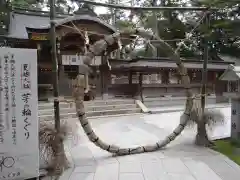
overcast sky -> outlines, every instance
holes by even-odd
[[[98,14],[106,14],[108,10],[106,7],[96,6],[95,7],[95,12]],[[121,4],[127,6],[131,6],[130,1],[131,0],[121,0]],[[108,0],[93,0],[96,2],[104,3],[108,3]],[[76,9],[78,7],[76,3],[75,4]],[[140,2],[144,1],[145,0],[140,0]]]

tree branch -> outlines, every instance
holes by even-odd
[[[80,2],[97,6],[107,7],[109,8],[122,9],[127,10],[144,11],[155,11],[164,10],[187,11],[196,11],[213,10],[218,10],[217,8],[201,7],[136,7],[135,5],[135,7],[120,5],[104,3],[94,2],[95,1],[81,0],[75,0],[79,2]]]

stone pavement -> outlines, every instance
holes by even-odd
[[[206,148],[200,148],[193,145],[195,131],[195,127],[187,129],[173,142],[163,150],[156,152],[134,155],[118,157],[113,157],[108,153],[98,148],[88,141],[81,128],[79,128],[78,137],[72,138],[66,141],[66,148],[72,167],[66,171],[61,178],[61,180],[228,180],[239,180],[240,174],[240,167],[226,157],[218,153]],[[163,138],[170,133],[179,121],[180,112],[171,113],[117,117],[105,119],[101,118],[95,120],[91,119],[91,122],[96,132],[104,141],[124,147],[133,146],[152,143]],[[221,136],[229,136],[230,123],[229,125],[230,108],[222,108],[220,109],[226,116],[226,123],[220,127],[216,128],[211,134],[212,138],[218,138]],[[76,124],[80,127],[79,123]]]

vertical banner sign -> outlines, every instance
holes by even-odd
[[[39,173],[39,156],[38,121],[37,106],[38,102],[37,83],[37,50],[29,49],[0,48],[0,180],[20,180],[35,177],[37,177]]]
[[[240,136],[240,125],[239,121],[240,122],[239,118],[240,102],[238,99],[232,99],[231,102],[232,103],[231,106],[231,138],[238,139]]]

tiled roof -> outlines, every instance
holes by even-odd
[[[30,26],[32,27],[39,28],[48,26],[50,21],[48,17],[41,16],[37,16],[24,14],[13,13],[12,11],[10,19],[9,35],[8,36],[12,38],[24,39],[28,39],[28,35],[26,29],[26,27]]]
[[[28,28],[39,29],[46,29],[50,28],[50,21],[49,17],[45,16],[42,16],[31,14],[15,13],[11,12],[10,22],[9,33],[8,37],[22,39],[28,39],[28,35],[26,30],[27,26]],[[115,32],[117,30],[116,29],[102,20],[96,17],[88,15],[76,15],[74,16],[70,16],[66,18],[58,18],[56,21],[57,25],[60,25],[70,21],[79,20],[87,20],[95,22],[100,24],[104,26],[110,30],[111,31]]]
[[[219,78],[220,80],[227,81],[233,81],[240,80],[240,66],[229,65],[229,66],[225,71]]]

